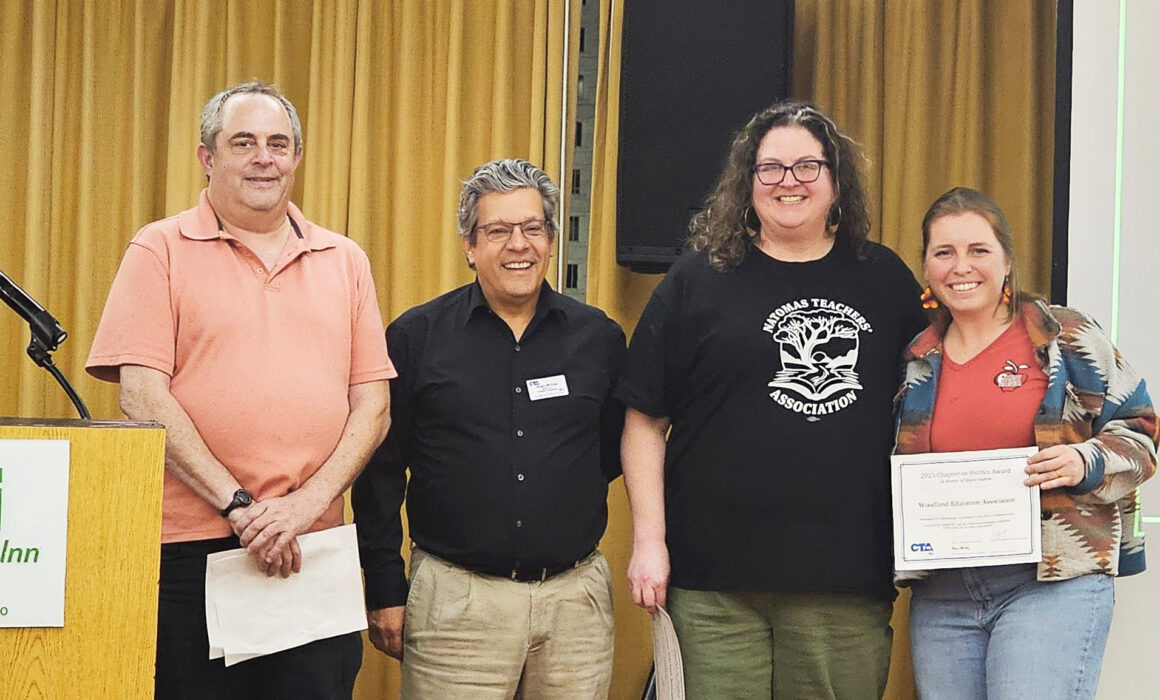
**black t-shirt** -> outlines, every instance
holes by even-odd
[[[906,265],[889,249],[872,243],[861,261],[840,241],[823,259],[802,263],[781,263],[753,248],[738,267],[725,273],[711,269],[705,252],[683,255],[653,294],[636,329],[615,393],[626,405],[653,416],[668,416],[672,422],[665,461],[666,525],[674,586],[703,590],[771,590],[783,592],[850,592],[888,599],[895,593],[891,583],[891,526],[888,461],[892,440],[892,398],[899,384],[902,348],[925,325],[919,301],[919,287]]]

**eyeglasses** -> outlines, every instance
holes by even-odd
[[[828,161],[813,159],[799,161],[789,166],[775,162],[758,164],[752,169],[761,183],[767,185],[777,185],[783,182],[787,172],[792,171],[794,176],[798,183],[811,183],[817,180],[820,176],[823,166],[829,167]]]
[[[536,240],[548,234],[547,221],[541,218],[534,218],[516,223],[499,221],[477,226],[476,230],[482,232],[490,243],[506,242],[518,227],[526,239]]]

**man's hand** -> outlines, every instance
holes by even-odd
[[[374,646],[384,653],[398,660],[403,661],[403,632],[405,613],[405,606],[396,606],[368,611],[369,638]]]
[[[242,545],[256,560],[260,570],[270,576],[280,575],[284,578],[301,570],[301,553],[296,537],[310,528],[324,512],[330,502],[320,503],[303,489],[280,497],[276,497],[257,502],[246,508],[235,509],[230,515],[229,520]]]

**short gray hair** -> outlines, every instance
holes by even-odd
[[[554,219],[560,195],[560,189],[543,170],[525,160],[509,158],[491,161],[478,167],[463,184],[458,211],[458,235],[474,245],[476,228],[478,221],[478,200],[485,194],[496,192],[506,193],[525,188],[535,189],[540,193],[550,241],[554,241],[557,229]]]
[[[215,150],[216,139],[222,128],[223,120],[222,113],[226,102],[233,96],[251,94],[264,95],[275,99],[283,106],[291,123],[294,140],[294,153],[301,153],[303,147],[301,125],[296,109],[290,101],[272,85],[255,79],[226,88],[214,95],[204,106],[201,114],[200,135],[201,142],[212,154]]]

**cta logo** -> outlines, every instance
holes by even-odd
[[[933,546],[929,543],[924,542],[920,543],[917,542],[910,545],[910,550],[913,552],[933,552],[934,550]]]

